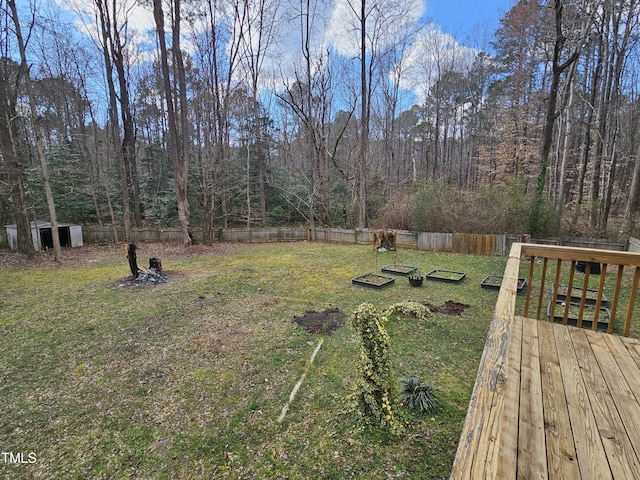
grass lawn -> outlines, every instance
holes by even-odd
[[[246,478],[331,479],[448,479],[497,294],[480,288],[480,282],[488,273],[502,274],[505,258],[412,251],[373,253],[371,246],[347,246],[307,243],[257,245],[175,246],[140,244],[137,248],[141,267],[149,257],[160,257],[170,282],[152,287],[118,287],[118,281],[130,275],[122,247],[97,245],[65,251],[64,263],[57,265],[45,255],[27,263],[16,253],[0,252],[0,450],[22,455],[26,463],[0,462],[0,477],[20,479],[149,478],[159,479]],[[470,306],[459,316],[433,313],[428,321],[397,316],[388,322],[395,377],[399,379],[411,375],[433,384],[441,408],[431,417],[405,412],[406,432],[397,439],[361,426],[346,399],[353,386],[358,345],[349,322],[331,334],[311,334],[292,321],[295,316],[332,307],[349,314],[360,304],[368,301],[381,310],[406,299],[439,305],[450,299]],[[406,278],[397,275],[395,285],[379,291],[352,285],[350,279],[394,263],[418,266],[424,272],[437,268],[468,273],[461,284],[425,282],[421,288],[411,288]],[[320,338],[325,340],[282,424],[276,422]]]

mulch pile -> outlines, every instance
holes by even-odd
[[[304,328],[308,333],[319,334],[329,334],[333,331],[343,326],[345,322],[345,314],[337,308],[330,308],[320,312],[313,311],[309,310],[301,317],[295,316],[294,317],[293,321]]]

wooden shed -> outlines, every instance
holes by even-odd
[[[31,235],[35,251],[42,251],[53,247],[52,227],[50,222],[31,222]],[[78,247],[83,245],[82,225],[63,223],[58,223],[58,234],[61,247]],[[18,246],[17,225],[5,225],[9,247],[11,250],[17,250]]]

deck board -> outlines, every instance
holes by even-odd
[[[521,322],[523,326],[522,355],[521,364],[519,420],[517,478],[528,478],[547,479],[547,468],[542,391],[537,322]]]
[[[576,458],[576,454],[566,400],[566,395],[562,379],[562,374],[553,329],[553,325],[547,322],[539,322],[538,328],[539,336],[542,387],[544,394],[542,400],[543,402],[548,471],[548,476],[552,478],[575,479],[580,477],[580,473]]]
[[[606,456],[591,407],[585,383],[582,377],[581,368],[571,339],[570,330],[575,327],[554,325],[554,331],[561,368],[566,401],[568,408],[576,456],[581,474],[581,478],[613,478],[608,468]]]
[[[517,462],[520,394],[520,378],[522,351],[522,323],[513,325],[507,365],[507,376],[510,380],[506,386],[502,425],[499,440],[496,444],[499,454],[497,467],[496,478],[516,478]],[[487,472],[491,477],[493,472]]]
[[[590,343],[585,330],[574,328],[570,332],[580,363],[585,384],[593,413],[613,477],[618,478],[640,479],[637,458],[633,449],[618,411],[615,407],[612,394],[606,383],[598,360],[593,349],[595,341],[602,339],[602,335],[593,335]]]
[[[466,439],[464,449],[459,448],[451,475],[452,480],[469,479],[621,479],[640,478],[640,347],[639,340],[516,316],[508,325],[493,325],[493,329],[509,336],[506,345],[499,342],[487,342],[483,357],[500,359],[498,372],[479,372],[475,383],[493,380],[491,385],[476,385],[473,392],[481,392],[470,407],[461,440]],[[485,361],[480,368],[491,368],[491,364]],[[490,352],[491,348],[500,348],[500,352]],[[493,323],[503,321],[498,317]]]

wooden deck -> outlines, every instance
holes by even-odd
[[[640,342],[636,339],[515,315],[515,288],[518,276],[521,251],[518,245],[510,256],[481,362],[450,479],[640,479]]]

